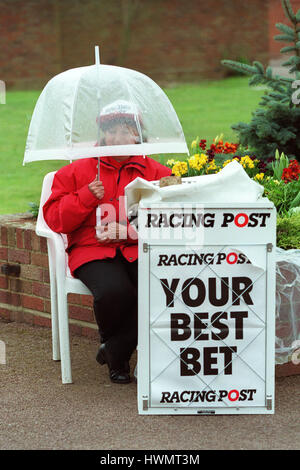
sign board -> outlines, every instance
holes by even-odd
[[[274,219],[275,211],[269,208],[263,211],[264,216],[256,219],[264,222],[262,227],[248,226],[244,221],[253,222],[257,210],[244,208],[239,218],[229,216],[229,209],[215,208],[190,209],[194,215],[191,220],[206,220],[208,227],[202,226],[202,232],[192,240],[191,233],[176,240],[172,229],[166,237],[166,228],[154,226],[154,232],[149,221],[183,220],[179,215],[178,209],[163,207],[140,209],[139,220],[139,329],[138,352],[138,402],[140,414],[179,414],[274,413],[275,276],[274,253]],[[221,226],[224,220],[238,220],[234,227]],[[219,226],[209,224],[208,220],[217,222]],[[254,238],[252,228],[260,235]],[[165,230],[160,237],[157,229]],[[164,219],[161,214],[168,214]]]

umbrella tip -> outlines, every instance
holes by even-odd
[[[96,65],[100,64],[100,60],[99,47],[97,44],[95,47],[95,61]]]

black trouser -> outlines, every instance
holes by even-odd
[[[137,345],[137,261],[131,263],[126,260],[118,249],[116,257],[92,261],[85,264],[76,269],[75,274],[92,292],[94,299],[94,312],[100,335],[100,341],[106,343],[106,348],[111,360],[110,367],[117,368],[126,361],[129,361],[131,355]]]

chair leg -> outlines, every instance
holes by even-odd
[[[54,361],[59,361],[60,359],[59,334],[58,317],[57,297],[56,278],[55,273],[54,260],[53,262],[54,256],[53,249],[51,240],[47,239],[48,250],[49,256],[49,267],[50,287],[51,309],[51,317],[52,339],[52,357]]]
[[[60,352],[61,360],[61,369],[62,383],[65,384],[72,383],[71,363],[70,350],[69,328],[68,315],[67,293],[61,291],[61,290],[57,285],[58,303],[58,311],[59,333]]]
[[[58,320],[57,315],[55,318],[53,315],[51,320],[52,322],[52,359],[55,361],[60,361],[61,359],[60,350],[59,339]]]
[[[61,358],[60,354],[59,335],[58,313],[57,296],[55,281],[53,283],[52,280],[50,284],[51,296],[51,317],[52,339],[52,357],[54,361],[59,361]]]

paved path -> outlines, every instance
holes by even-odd
[[[140,416],[137,411],[136,384],[122,385],[112,384],[109,380],[106,368],[98,365],[94,358],[97,347],[96,342],[87,338],[72,336],[71,344],[74,384],[62,385],[60,377],[60,363],[51,360],[51,333],[49,329],[34,327],[18,323],[6,323],[0,321],[0,339],[6,343],[6,365],[0,365],[0,449],[46,449],[149,450],[254,449],[299,449],[300,435],[300,418],[299,395],[300,375],[276,379],[276,411],[274,415],[192,416]]]

